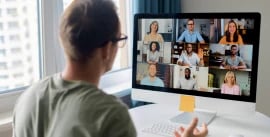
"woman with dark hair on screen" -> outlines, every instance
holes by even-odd
[[[244,43],[242,38],[240,34],[238,34],[237,29],[237,25],[235,21],[231,20],[228,23],[227,28],[225,34],[221,39],[219,42],[219,44],[230,44],[230,45],[234,44],[239,45],[243,45]]]
[[[154,41],[152,41],[149,46],[149,50],[150,49],[148,52],[147,57],[147,62],[150,64],[156,64],[159,60],[160,55],[159,51],[160,47],[158,42]]]
[[[152,21],[151,25],[150,23],[149,31],[147,35],[145,35],[144,39],[144,43],[147,44],[149,43],[147,42],[155,41],[160,42],[164,42],[162,35],[158,33],[159,26],[157,21]]]
[[[225,76],[224,83],[222,84],[221,91],[222,94],[228,94],[237,95],[241,95],[240,93],[240,89],[239,85],[237,85],[236,81],[236,77],[233,71],[228,71]]]

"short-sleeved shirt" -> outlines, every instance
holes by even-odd
[[[189,66],[195,66],[199,65],[200,59],[196,53],[192,52],[191,56],[188,56],[186,52],[182,52],[182,53],[177,61],[177,62],[181,62],[187,64],[189,64]]]
[[[225,59],[225,64],[231,66],[239,66],[240,63],[244,61],[243,60],[241,57],[237,56],[236,57],[233,61],[231,57],[232,56],[226,56]]]
[[[195,31],[191,32],[188,31],[190,30],[185,30],[178,39],[177,42],[184,41],[184,42],[193,43],[197,43],[199,40],[199,42],[204,41],[202,37],[199,32]]]
[[[164,42],[162,35],[157,33],[155,36],[156,37],[154,37],[149,34],[145,35],[144,40],[145,41],[149,42],[153,41],[160,42]]]
[[[230,87],[226,84],[222,84],[221,91],[222,94],[226,94],[237,95],[241,95],[240,92],[240,87],[238,85],[234,85],[231,87]]]
[[[180,87],[178,88],[190,90],[194,89],[198,89],[197,88],[196,82],[193,78],[187,79],[183,77],[181,77],[179,81],[179,85]]]
[[[153,86],[164,87],[164,82],[159,78],[157,77],[156,76],[154,81],[151,81],[149,76],[148,76],[144,78],[143,78],[140,83],[142,84],[140,85],[146,85]]]
[[[154,51],[156,52],[149,51],[147,55],[147,61],[149,61],[158,62],[159,60],[160,55],[158,51]]]
[[[69,81],[63,80],[59,74],[54,75],[46,78],[35,84],[22,94],[16,104],[13,117],[13,136],[16,137],[91,137],[136,137],[136,132],[134,126],[130,117],[126,106],[119,100],[115,97],[111,95],[108,95],[94,85],[83,81]]]

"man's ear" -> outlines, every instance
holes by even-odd
[[[105,60],[107,60],[111,58],[111,56],[113,49],[112,51],[113,43],[110,41],[108,41],[105,46],[102,47],[102,58]]]

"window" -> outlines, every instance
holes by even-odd
[[[16,17],[18,15],[17,8],[8,8],[7,10],[7,14],[10,16]]]
[[[30,34],[28,33],[30,32],[25,32],[25,37],[28,38]]]
[[[15,73],[14,75],[13,73],[13,78],[16,78],[14,79],[18,78],[22,78],[24,76],[23,73]],[[17,87],[16,84],[15,86]],[[23,85],[22,84],[22,86],[23,86]]]
[[[4,44],[5,43],[4,36],[0,36],[0,44]]]
[[[13,22],[8,22],[8,28],[11,29],[19,29],[19,23],[16,21],[11,21]]]
[[[13,35],[11,35],[9,36],[9,40],[12,42],[20,41],[20,36],[17,34]]]
[[[41,73],[41,65],[42,63],[40,58],[41,54],[40,49],[39,36],[40,36],[38,27],[39,27],[38,21],[39,17],[38,15],[39,11],[38,7],[38,0],[31,1],[31,3],[27,2],[20,2],[16,0],[0,0],[5,3],[0,4],[0,76],[0,103],[1,101],[1,93],[16,91],[21,88],[27,86],[40,79]],[[6,25],[6,31],[4,30],[4,25]],[[11,17],[17,17],[15,18],[9,18]],[[13,79],[15,78],[21,78],[19,79]],[[31,82],[30,79],[34,79]],[[1,106],[0,109],[1,112]]]
[[[24,20],[24,27],[29,27],[29,25],[28,20]]]
[[[124,33],[128,35],[128,31],[127,28],[131,28],[126,26],[130,23],[127,22],[129,21],[127,17],[129,9],[128,5],[128,1],[124,0],[113,0],[115,3],[118,9],[119,18],[121,23],[121,27],[122,33]],[[113,70],[119,70],[117,69],[127,68],[129,65],[129,61],[131,61],[131,58],[130,60],[128,52],[129,50],[127,49],[132,47],[128,44],[131,42],[127,42],[127,45],[123,48],[119,49],[119,50],[117,54],[113,68]],[[130,35],[128,41],[130,41],[131,40],[131,36]]]
[[[25,5],[23,8],[23,12],[26,13],[27,13],[27,7]]]
[[[4,80],[8,78],[8,75],[0,75],[0,79]]]
[[[7,63],[5,62],[0,62],[0,72],[2,70],[6,70],[7,68]]]
[[[12,66],[13,68],[18,67],[23,67],[23,63],[22,60],[14,60],[16,61],[12,61]]]
[[[3,29],[3,24],[4,23],[0,22],[0,31],[4,30]],[[0,11],[0,18],[1,16],[1,9]]]
[[[4,49],[0,49],[0,57],[5,57],[6,55],[6,50]]]
[[[22,49],[20,48],[11,48],[11,54],[15,54],[13,55],[18,54],[22,52]]]

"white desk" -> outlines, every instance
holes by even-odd
[[[234,115],[217,113],[217,115],[213,121],[208,125],[209,132],[208,137],[227,137],[232,134],[241,134],[245,137],[270,137],[270,118],[260,113],[256,112],[256,114],[251,116],[239,116]],[[129,111],[133,120],[138,133],[138,137],[154,137],[159,135],[156,135],[142,132],[142,129],[149,127],[153,124],[163,121],[169,121],[169,119],[181,113],[176,109],[178,108],[173,108],[168,106],[157,104],[152,104],[150,105],[146,105],[131,109]]]

